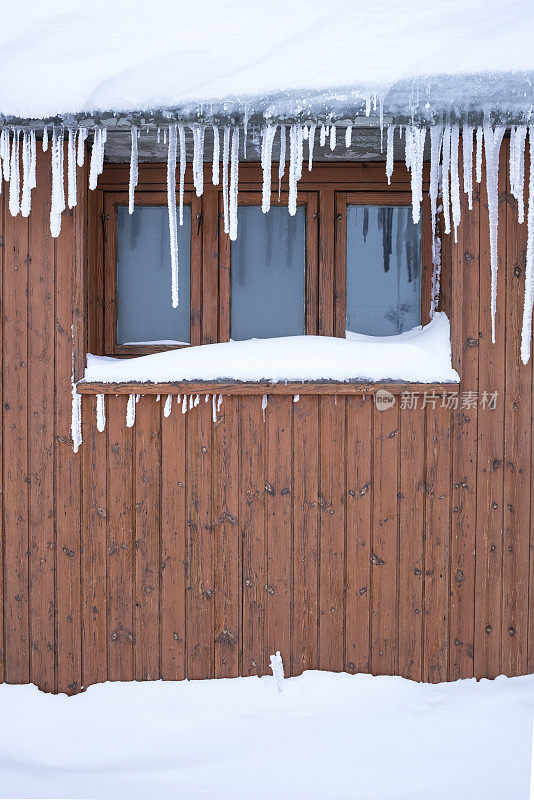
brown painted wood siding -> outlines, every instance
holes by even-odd
[[[269,396],[264,420],[261,396],[225,396],[215,424],[210,401],[182,414],[175,401],[168,419],[153,395],[139,399],[134,428],[126,428],[126,396],[106,397],[106,432],[96,431],[95,397],[83,396],[83,445],[77,455],[72,452],[70,383],[73,351],[82,353],[86,332],[81,279],[86,227],[86,181],[80,180],[78,208],[65,216],[58,241],[49,238],[49,159],[40,155],[30,218],[2,216],[2,387],[0,679],[16,683],[33,681],[46,690],[74,692],[96,681],[264,674],[272,651],[280,648],[289,674],[312,668],[395,674],[429,681],[534,671],[534,615],[529,613],[529,597],[534,596],[532,432],[532,366],[520,364],[519,329],[523,298],[526,228],[517,224],[515,203],[508,192],[505,142],[501,168],[497,342],[490,344],[488,214],[483,184],[470,213],[462,197],[463,220],[457,240],[444,240],[444,304],[452,319],[453,360],[462,377],[461,391],[498,392],[497,409],[400,408],[377,411],[373,396]],[[320,269],[335,275],[334,254],[323,251]],[[318,281],[326,292],[326,272]],[[334,316],[320,323],[332,328]]]

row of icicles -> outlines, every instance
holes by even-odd
[[[163,414],[166,419],[171,415],[173,403],[173,397],[176,397],[177,406],[181,409],[181,413],[185,414],[199,405],[201,401],[200,394],[180,395],[168,394],[163,406]],[[81,396],[73,385],[72,437],[74,446],[74,452],[77,452],[82,442]],[[96,394],[96,422],[98,432],[104,432],[106,424],[105,394]],[[129,394],[126,411],[126,427],[133,427],[135,423],[135,417],[136,405],[142,395],[136,394]],[[213,423],[217,423],[223,400],[223,395],[206,394],[203,402],[208,403],[211,396]],[[268,403],[268,395],[262,395],[262,406],[263,418],[265,422],[265,413]],[[293,402],[299,402],[301,397],[297,394],[293,396]],[[158,394],[155,402],[160,402],[162,396]]]

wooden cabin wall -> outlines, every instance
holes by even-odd
[[[126,396],[106,397],[106,432],[96,431],[95,397],[83,397],[83,447],[74,455],[70,433],[72,352],[83,351],[83,304],[80,294],[85,239],[86,179],[82,177],[77,209],[63,215],[62,233],[55,243],[49,236],[49,159],[40,156],[30,219],[3,214],[2,301],[2,589],[0,593],[0,679],[13,683],[34,682],[45,690],[72,692],[102,680],[207,678],[268,673],[269,654],[280,649],[289,675],[311,668],[393,674],[428,681],[534,672],[534,615],[529,615],[529,596],[534,596],[534,559],[530,559],[532,511],[532,363],[521,365],[519,354],[527,226],[519,226],[507,181],[507,143],[503,144],[500,182],[499,279],[496,344],[491,343],[488,211],[483,183],[470,213],[462,195],[462,222],[457,236],[444,241],[444,304],[452,319],[453,359],[462,377],[461,391],[498,392],[497,407],[449,410],[441,407],[377,410],[371,396],[269,396],[264,418],[260,396],[225,397],[214,424],[211,401],[182,414],[176,402],[168,419],[153,395],[139,398],[134,428],[126,428]]]

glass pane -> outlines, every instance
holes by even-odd
[[[296,215],[292,217],[285,207],[272,207],[266,215],[259,206],[240,206],[238,236],[231,248],[231,339],[238,340],[296,335],[305,334],[305,208],[298,205]]]
[[[184,206],[184,225],[178,227],[178,257],[179,307],[173,310],[171,302],[171,268],[168,211],[166,206],[148,206],[136,205],[133,214],[129,215],[127,206],[117,206],[117,342],[121,344],[144,343],[190,343],[190,265],[191,211],[190,206]]]
[[[346,327],[347,331],[380,336],[397,334],[421,324],[421,224],[413,225],[411,206],[375,206],[347,205],[347,248]]]

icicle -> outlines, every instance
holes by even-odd
[[[279,159],[278,182],[278,196],[280,200],[281,186],[281,182],[285,172],[286,154],[286,126],[281,124],[280,129],[280,154]]]
[[[451,126],[445,124],[443,136],[442,176],[442,192],[443,204],[444,226],[445,233],[449,234],[451,229],[450,226],[450,158],[451,136]]]
[[[491,292],[492,343],[495,343],[495,324],[497,287],[498,253],[497,247],[498,241],[498,184],[499,156],[501,143],[505,130],[505,126],[497,126],[494,130],[488,125],[484,125],[484,139],[486,162],[486,180],[490,235]]]
[[[33,128],[30,133],[30,166],[29,183],[30,189],[35,189],[37,184],[36,183],[36,136],[35,131]]]
[[[262,398],[262,405],[261,405],[264,423],[266,417],[265,412],[267,407],[268,401],[267,396],[265,393]]]
[[[525,270],[525,289],[521,344],[521,359],[524,364],[529,362],[532,337],[532,324],[534,301],[534,126],[529,126],[529,144],[530,164],[527,219],[527,244]]]
[[[229,214],[229,237],[231,241],[237,240],[238,214],[238,177],[239,155],[239,128],[235,126],[232,132],[231,160],[230,183]]]
[[[24,217],[28,217],[30,213],[31,207],[30,176],[31,163],[30,144],[30,136],[29,131],[23,131],[22,150],[22,196],[20,206],[21,215]]]
[[[189,398],[189,410],[192,410],[194,404],[194,400],[193,395],[190,395]]]
[[[157,129],[157,142],[158,146],[160,144],[161,136],[161,129],[159,126]]]
[[[177,126],[174,124],[169,127],[168,159],[167,164],[167,196],[169,223],[171,264],[171,300],[173,309],[178,306],[178,250],[177,227],[176,202],[176,166],[177,144]]]
[[[167,130],[168,129],[164,128],[163,137],[163,142],[165,146],[167,143]]]
[[[518,203],[518,221],[521,225],[524,221],[524,157],[526,134],[527,130],[526,126],[518,126],[511,131],[510,144],[510,183],[511,193]]]
[[[300,398],[300,396],[301,395],[297,394],[293,396],[293,402],[295,403],[299,402]]]
[[[10,134],[9,129],[3,128],[0,139],[0,143],[2,163],[4,179],[7,183],[10,179]]]
[[[472,201],[473,197],[473,126],[463,126],[462,131],[463,170],[463,188],[464,192],[468,197],[468,205],[470,211],[473,207]]]
[[[228,234],[230,229],[229,224],[229,208],[228,185],[228,168],[229,160],[230,138],[230,127],[225,125],[223,136],[223,188],[222,192],[223,196],[223,207],[224,229],[225,233]]]
[[[102,433],[105,429],[106,422],[105,403],[105,394],[96,394],[96,416],[97,430]]]
[[[178,131],[180,152],[179,157],[180,160],[179,165],[179,223],[183,227],[184,188],[186,165],[186,154],[185,133],[185,129],[183,125],[178,125]]]
[[[164,406],[164,417],[167,418],[170,416],[172,405],[172,395],[168,393]]]
[[[182,414],[185,414],[187,410],[187,395],[184,394],[182,404]]]
[[[324,147],[326,142],[326,128],[324,124],[322,124],[320,130],[320,137],[319,142],[321,147]]]
[[[303,147],[303,126],[297,126],[296,137],[297,150],[296,151],[296,173],[297,181],[302,178],[302,168],[304,152]]]
[[[336,127],[335,125],[331,125],[330,132],[330,150],[333,152],[336,146]]]
[[[63,158],[63,154],[64,134],[62,129],[52,127],[52,134],[51,158],[52,164],[52,193],[50,217],[50,224],[51,236],[58,237],[61,229],[61,215],[65,208],[64,183]]]
[[[134,210],[134,192],[138,182],[138,128],[135,126],[131,126],[131,153],[130,164],[129,187],[129,215],[133,214]]]
[[[212,418],[214,423],[218,422],[217,421],[217,416],[216,399],[216,395],[212,395]]]
[[[43,152],[46,152],[48,149],[48,127],[44,126],[43,132],[43,136],[42,145]]]
[[[218,396],[217,405],[217,413],[219,413],[222,405],[223,400],[223,396],[221,395]]]
[[[312,170],[313,158],[314,145],[316,126],[315,124],[311,124],[309,129],[308,142],[308,150],[309,154],[308,167],[309,172]]]
[[[293,124],[290,129],[290,153],[289,176],[289,189],[288,206],[289,214],[293,216],[296,214],[297,200],[297,183],[299,175],[300,166],[299,161],[300,152],[299,139],[299,126]]]
[[[193,158],[193,181],[197,197],[200,197],[203,193],[203,172],[204,150],[204,143],[205,129],[203,124],[197,124],[191,127],[193,138],[194,151]]]
[[[82,125],[78,130],[77,160],[78,167],[83,167],[85,160],[85,142],[88,136],[88,129]]]
[[[76,384],[72,378],[71,386],[72,388],[72,405],[71,428],[71,434],[73,442],[73,450],[76,454],[82,443],[82,411],[81,406],[82,396],[77,391]]]
[[[441,254],[440,241],[437,235],[437,202],[440,179],[440,160],[443,132],[443,126],[431,126],[430,132],[431,146],[430,181],[429,193],[430,199],[432,242],[432,260],[433,268],[431,294],[431,300],[430,317],[432,318],[437,307],[439,296],[441,265]]]
[[[412,202],[412,218],[415,225],[420,221],[420,208],[423,197],[422,187],[424,148],[427,132],[426,128],[413,128],[411,132],[412,147],[411,156],[411,180]]]
[[[20,177],[19,154],[19,149],[20,129],[13,129],[13,140],[11,150],[11,154],[10,175],[11,173],[9,196],[9,209],[12,216],[17,216],[20,209]]]
[[[194,407],[196,407],[198,406],[200,402],[200,397],[198,393],[195,397],[194,402]]]
[[[159,394],[157,394],[156,398],[156,402],[160,402],[161,398],[161,395]]]
[[[413,157],[413,133],[414,129],[406,126],[405,131],[405,162],[407,170],[411,171],[412,167]]]
[[[129,428],[133,427],[135,420],[136,399],[134,394],[130,394],[128,400],[127,404],[126,417],[126,426]]]
[[[76,131],[70,127],[68,133],[67,158],[67,188],[68,186],[67,203],[69,208],[75,207],[77,203],[77,192],[76,169]]]
[[[182,395],[178,394],[176,400],[177,398],[177,405],[180,406],[181,404],[181,396]]]
[[[103,157],[101,159],[101,151],[103,148],[103,129],[99,127],[95,127],[94,132],[94,136],[91,154],[89,177],[89,189],[92,190],[96,189],[98,177],[100,173],[100,163]]]
[[[263,213],[267,213],[270,209],[271,197],[271,174],[272,152],[273,144],[277,126],[268,125],[263,128],[262,135],[261,163],[263,174],[262,199],[262,209]]]
[[[141,395],[140,394],[136,394],[135,398],[135,402],[138,403],[140,399]]]
[[[459,176],[459,125],[454,125],[451,129],[451,201],[454,230],[454,239],[457,243],[457,229],[461,219],[460,187]]]
[[[384,109],[382,100],[380,100],[379,109],[379,116],[380,138],[380,148],[381,154],[383,151],[383,141],[384,119]]]
[[[365,113],[366,117],[370,117],[371,105],[371,96],[366,97],[365,109]]]
[[[348,125],[346,129],[345,138],[345,147],[348,148],[351,146],[352,136],[352,125]]]
[[[393,172],[394,162],[394,135],[395,125],[390,125],[387,129],[386,158],[386,174],[389,186],[391,183],[391,177]]]
[[[212,182],[215,187],[219,184],[219,154],[220,150],[219,139],[219,131],[216,126],[212,126],[213,128],[213,151],[212,174]]]
[[[480,125],[476,131],[476,182],[481,184],[482,176],[482,167],[483,133],[483,129]]]

